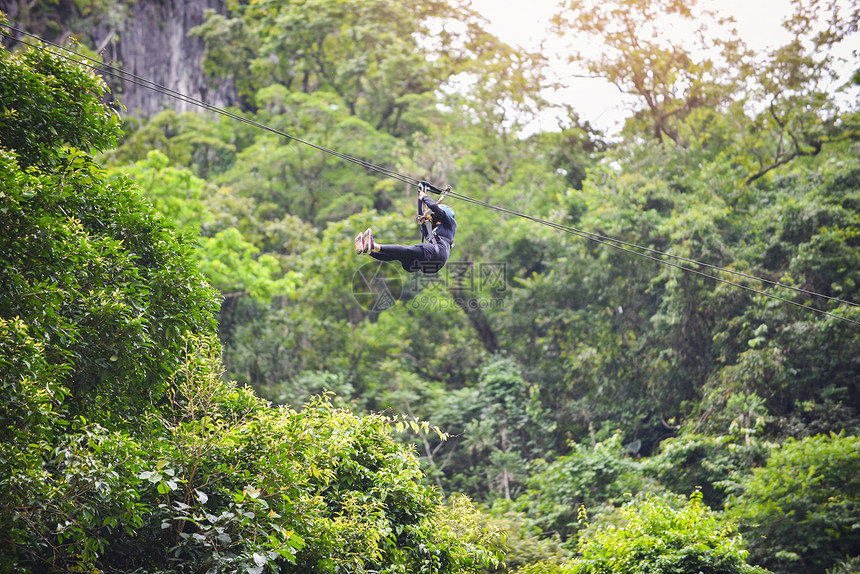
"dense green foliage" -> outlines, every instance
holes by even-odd
[[[98,101],[95,79],[38,52],[4,59],[0,129],[4,259],[0,324],[4,383],[3,455],[7,462],[0,541],[15,544],[5,563],[30,568],[54,546],[58,568],[161,569],[320,571],[734,572],[852,573],[860,557],[857,529],[857,435],[860,428],[860,124],[856,82],[834,83],[834,49],[854,38],[860,11],[824,12],[820,2],[798,0],[785,24],[795,41],[761,54],[752,53],[719,14],[703,12],[694,0],[566,0],[552,23],[554,34],[592,37],[602,52],[565,54],[585,72],[608,79],[636,102],[621,134],[599,135],[572,110],[548,106],[542,57],[509,47],[483,30],[481,18],[459,3],[415,0],[235,1],[190,32],[207,42],[203,65],[212,82],[235,81],[246,117],[296,136],[511,209],[628,242],[623,250],[452,199],[459,227],[451,260],[438,276],[412,275],[354,254],[351,237],[371,225],[379,242],[415,242],[414,189],[304,145],[223,117],[170,111],[126,122],[124,135]],[[418,425],[395,439],[389,427],[426,419],[449,434],[448,440]],[[539,114],[555,113],[559,130],[535,134],[525,127]],[[699,29],[690,45],[667,35],[672,23]],[[508,530],[505,564],[499,562],[500,526]],[[483,504],[480,515],[462,494]]]
[[[6,111],[0,124],[3,146],[1,196],[3,214],[1,242],[5,258],[0,283],[4,295],[0,304],[0,317],[22,319],[29,333],[43,348],[48,362],[66,371],[60,382],[71,389],[80,403],[86,401],[110,409],[127,407],[130,401],[157,401],[164,394],[165,378],[179,366],[184,332],[213,333],[215,328],[216,292],[204,281],[190,255],[192,237],[178,237],[164,217],[143,202],[128,179],[110,181],[85,150],[107,146],[119,133],[116,118],[100,102],[101,87],[97,79],[43,52],[30,52],[3,62],[3,104]],[[109,391],[100,386],[109,379]],[[49,110],[55,119],[42,117]]]
[[[463,572],[498,564],[503,536],[497,528],[484,526],[472,504],[462,495],[443,502],[435,490],[421,484],[420,463],[411,448],[391,438],[395,421],[379,415],[360,417],[318,398],[299,411],[276,407],[223,379],[215,316],[217,295],[198,268],[192,243],[201,223],[191,203],[179,208],[193,233],[180,232],[145,201],[130,178],[110,178],[85,150],[98,151],[118,135],[117,122],[100,100],[102,85],[92,74],[41,49],[0,59],[4,116],[0,125],[0,242],[5,250],[0,276],[0,388],[5,396],[0,409],[0,570],[19,572],[107,571],[112,572],[367,572]],[[162,170],[168,183],[183,184],[192,203],[202,181],[166,167],[164,158],[154,155],[140,171]],[[33,123],[50,111],[61,129],[31,134]],[[265,260],[237,258],[265,269]]]
[[[780,572],[799,571],[821,572],[848,556],[855,556],[860,548],[860,528],[857,521],[860,516],[860,477],[857,470],[860,465],[860,440],[855,436],[820,435],[801,441],[789,440],[773,452],[766,465],[755,469],[741,480],[737,492],[728,501],[727,512],[741,524],[748,533],[751,553],[758,563]]]
[[[684,574],[694,572],[705,574],[767,574],[767,570],[746,564],[747,553],[742,547],[742,540],[721,518],[702,503],[700,494],[694,493],[684,506],[659,498],[651,498],[640,501],[632,501],[617,511],[616,523],[586,531],[580,543],[580,557],[562,567],[540,564],[523,569],[522,573],[533,574]]]

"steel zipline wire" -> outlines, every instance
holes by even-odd
[[[659,263],[671,267],[691,273],[789,304],[807,310],[858,325],[860,321],[816,308],[809,305],[759,290],[744,284],[732,281],[689,267],[664,260],[647,252],[651,252],[700,265],[717,270],[738,275],[773,285],[844,303],[851,306],[858,306],[857,304],[799,288],[780,284],[766,279],[711,265],[626,242],[602,236],[546,220],[513,211],[464,196],[451,191],[448,196],[524,218],[570,234],[585,238]],[[639,249],[646,252],[635,251]]]
[[[35,49],[44,49],[43,47],[14,36],[1,28],[7,28],[17,33],[31,37],[37,41],[62,51],[55,53],[59,56],[89,68],[97,72],[103,72],[114,77],[176,99],[253,126],[348,161],[411,185],[417,185],[419,181],[368,161],[321,146],[257,122],[204,101],[171,89],[155,82],[107,64],[102,63],[98,60],[79,53],[69,48],[41,38],[33,34],[9,25],[0,25],[0,34],[17,42]]]
[[[447,196],[469,203],[521,218],[671,267],[735,287],[813,312],[858,325],[860,321],[833,313],[802,303],[713,275],[700,270],[664,259],[666,258],[715,271],[733,275],[779,288],[853,307],[860,307],[860,304],[731,269],[725,268],[618,239],[554,222],[486,202],[449,190]],[[247,124],[310,147],[415,187],[421,186],[422,181],[384,166],[313,143],[206,102],[84,55],[64,46],[46,40],[13,26],[0,24],[0,34],[17,42],[35,49],[46,49],[41,45],[28,42],[7,32],[3,27],[62,51],[54,54],[86,67],[212,112]],[[430,188],[438,193],[442,190]]]

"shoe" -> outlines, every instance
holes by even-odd
[[[372,236],[372,232],[370,228],[369,228],[364,232],[363,236],[364,252],[369,253],[376,250],[376,245],[373,240]]]
[[[356,254],[361,254],[365,252],[363,234],[359,233],[354,239],[354,243]]]

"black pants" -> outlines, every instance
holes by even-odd
[[[402,245],[380,245],[380,250],[369,252],[372,257],[381,261],[399,261],[405,271],[410,272],[420,271],[431,274],[439,271],[448,259],[450,252],[450,245],[444,240],[439,240],[437,244],[425,243],[408,246]]]

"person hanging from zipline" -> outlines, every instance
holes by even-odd
[[[437,190],[432,186],[423,182],[419,185],[418,202],[418,214],[416,218],[422,233],[422,243],[413,245],[385,244],[377,244],[370,228],[356,236],[354,241],[356,254],[368,254],[375,259],[382,261],[399,261],[406,272],[436,273],[443,267],[449,256],[456,230],[455,214],[453,208],[435,201],[426,194],[425,189]]]

